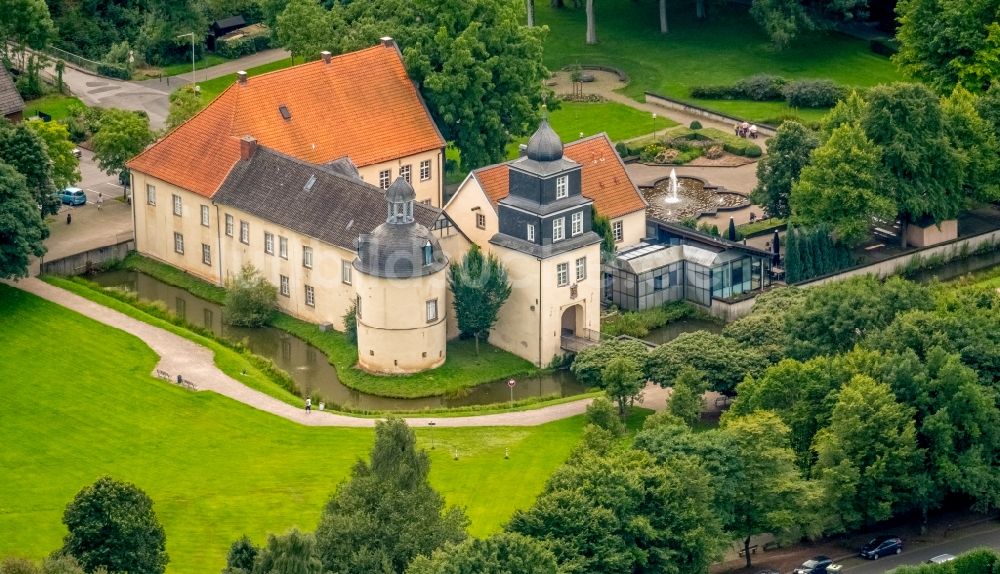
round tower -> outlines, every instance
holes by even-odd
[[[357,299],[357,330],[359,366],[370,372],[398,374],[411,373],[434,368],[444,363],[446,355],[447,258],[431,231],[413,219],[415,191],[404,179],[399,178],[386,190],[387,221],[368,234],[362,235],[358,242],[358,255],[354,262]]]

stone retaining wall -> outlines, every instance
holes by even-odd
[[[679,101],[657,94],[647,91],[645,94],[646,102],[651,104],[697,116],[711,120],[724,123],[728,126],[745,120],[714,111],[692,104]],[[774,136],[776,128],[770,125],[757,123],[758,132],[764,136]]]
[[[65,276],[70,276],[82,274],[93,268],[109,261],[122,259],[135,249],[135,241],[130,239],[116,244],[100,247],[51,261],[41,261],[41,273]]]

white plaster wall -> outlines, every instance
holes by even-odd
[[[616,242],[616,246],[620,248],[638,244],[646,236],[646,215],[645,208],[611,220],[612,224],[617,221],[623,222],[623,238],[621,242]]]
[[[383,170],[390,170],[390,182],[394,181],[400,176],[399,168],[404,165],[411,165],[411,185],[414,189],[417,202],[425,202],[430,200],[430,204],[436,207],[441,207],[441,203],[443,191],[443,163],[442,150],[438,149],[358,168],[359,173],[364,181],[375,186],[379,185],[379,172]],[[431,160],[431,179],[421,181],[419,167],[422,160]]]
[[[448,215],[471,241],[477,243],[486,254],[493,248],[489,241],[499,230],[497,213],[475,177],[468,177],[463,183],[449,202],[445,210]],[[476,224],[476,216],[479,212],[485,216],[485,228],[479,228]]]

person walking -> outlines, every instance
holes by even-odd
[[[308,414],[309,413],[311,412],[311,398],[306,398],[305,403],[305,410]]]
[[[749,127],[749,131],[751,139],[757,139],[758,130],[757,126],[754,124]]]
[[[68,211],[67,213],[66,220],[66,224],[69,225],[71,224],[72,220],[72,216],[71,212]]]
[[[99,192],[96,204],[97,206],[98,211],[102,210],[103,204],[103,193]]]

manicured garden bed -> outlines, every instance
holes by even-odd
[[[259,411],[213,393],[193,393],[150,376],[157,356],[138,339],[11,287],[0,285],[0,338],[0,396],[4,397],[2,417],[5,445],[0,451],[0,556],[15,555],[38,559],[58,548],[65,530],[60,521],[64,507],[79,489],[105,474],[136,483],[154,499],[154,509],[167,530],[168,572],[217,572],[223,568],[229,543],[245,532],[260,545],[269,532],[283,532],[293,527],[314,529],[324,503],[358,458],[366,455],[372,440],[371,430],[305,427]],[[416,429],[420,446],[428,449],[433,434],[431,481],[451,503],[465,506],[471,520],[471,534],[482,535],[498,530],[516,509],[529,506],[551,472],[563,462],[581,435],[582,416],[537,427],[464,429]],[[53,344],[54,334],[59,333],[60,345]]]
[[[693,4],[687,3],[668,3],[669,35],[660,35],[656,2],[637,3],[632,0],[604,0],[597,5],[596,25],[599,44],[585,45],[585,11],[569,7],[554,10],[547,2],[535,2],[536,22],[551,29],[545,40],[545,61],[550,70],[577,64],[607,65],[623,70],[631,79],[624,93],[641,101],[646,90],[757,122],[792,114],[811,121],[820,119],[825,110],[792,109],[784,102],[698,100],[690,96],[691,86],[730,84],[757,73],[771,73],[791,79],[806,78],[829,79],[847,86],[866,86],[905,79],[888,58],[871,52],[868,42],[832,32],[810,32],[784,50],[778,52],[743,7],[733,5],[712,9],[706,21],[695,20]]]
[[[340,380],[345,386],[371,394],[390,397],[411,398],[443,395],[480,384],[511,377],[519,377],[541,372],[528,361],[485,343],[480,343],[480,354],[476,355],[474,341],[454,340],[448,344],[446,364],[436,369],[411,375],[389,376],[372,375],[356,368],[357,348],[343,333],[335,331],[321,332],[317,326],[285,314],[278,314],[273,322],[274,326],[301,338],[320,349],[337,369]],[[199,297],[222,304],[225,294],[225,290],[170,266],[133,254],[121,263],[124,268],[144,272],[164,282],[184,289]]]

